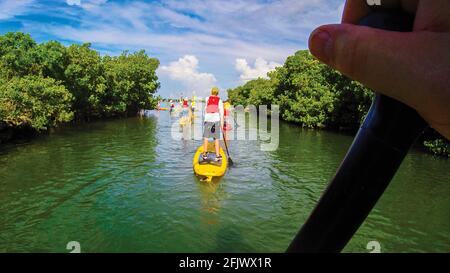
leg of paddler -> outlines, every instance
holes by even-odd
[[[219,139],[215,139],[214,141],[215,145],[215,149],[216,157],[220,157],[220,146]]]
[[[207,154],[208,146],[208,138],[204,138],[203,148],[204,147],[203,152],[204,158],[206,154]]]

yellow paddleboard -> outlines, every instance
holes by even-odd
[[[189,117],[181,117],[179,121],[180,126],[184,126],[191,123],[191,119],[190,121]]]
[[[201,156],[204,150],[203,145],[198,148],[194,156],[193,161],[193,169],[195,174],[206,181],[210,182],[213,177],[219,177],[224,175],[227,169],[228,163],[227,157],[222,148],[220,148],[220,155],[222,156],[222,160],[219,162],[214,162],[213,160],[215,157],[214,144],[209,142],[208,149],[210,162],[201,162]]]

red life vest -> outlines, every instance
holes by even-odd
[[[188,102],[189,101],[185,100],[183,102],[183,107],[188,107]]]
[[[218,96],[210,96],[208,99],[206,110],[207,113],[218,113],[219,111],[219,105],[220,97]]]

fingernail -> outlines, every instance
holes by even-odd
[[[327,31],[319,29],[319,30],[314,31],[311,35],[309,45],[310,50],[312,54],[320,60],[326,63],[328,63],[332,56],[332,50],[333,42],[331,36]]]

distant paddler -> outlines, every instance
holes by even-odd
[[[224,103],[224,124],[223,129],[224,131],[228,131],[232,130],[233,127],[230,121],[231,115],[231,105],[227,99]]]
[[[161,110],[168,110],[168,108],[161,107],[161,101],[158,101],[157,104],[156,110],[160,111]]]
[[[180,120],[180,125],[186,125],[191,122],[192,119],[192,115],[191,110],[189,106],[189,101],[187,97],[186,96],[183,100],[182,104],[182,108]]]
[[[195,112],[196,100],[197,99],[196,96],[193,96],[191,103],[191,111],[194,112]]]
[[[182,111],[181,115],[184,116],[188,116],[189,112],[189,102],[188,97],[185,97],[182,102]]]

